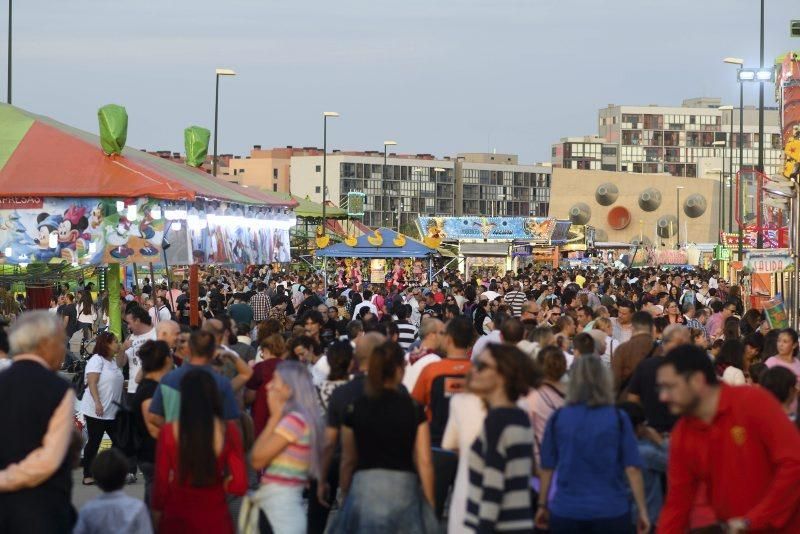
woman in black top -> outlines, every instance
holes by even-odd
[[[143,377],[136,391],[131,408],[134,413],[136,422],[136,429],[141,439],[141,445],[137,454],[138,464],[145,478],[145,490],[144,501],[149,507],[150,503],[150,496],[154,475],[156,440],[158,436],[158,427],[148,422],[150,404],[161,378],[173,368],[173,362],[167,342],[150,340],[145,342],[139,349],[139,356],[142,362],[142,369]]]
[[[354,401],[348,409],[342,429],[342,445],[341,488],[345,498],[344,506],[335,521],[332,532],[438,532],[438,523],[433,512],[434,494],[432,457],[428,424],[423,408],[411,398],[407,391],[398,389],[403,377],[405,364],[404,353],[397,343],[388,341],[375,349],[370,357],[364,395]]]

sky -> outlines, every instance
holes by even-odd
[[[112,102],[126,107],[129,117],[128,146],[183,152],[183,129],[193,124],[213,129],[215,67],[235,68],[238,76],[221,80],[219,153],[247,154],[252,146],[322,146],[322,111],[338,111],[342,116],[328,122],[328,149],[382,150],[384,140],[397,140],[397,152],[443,155],[490,151],[519,154],[521,163],[549,161],[551,144],[562,137],[597,134],[597,111],[611,103],[676,105],[689,96],[719,96],[727,103],[739,103],[734,66],[722,64],[723,56],[743,57],[748,65],[757,66],[759,49],[759,2],[755,0],[542,0],[290,0],[126,0],[17,0],[14,4],[14,46],[13,104],[22,108],[97,133],[96,109]],[[789,19],[800,19],[800,1],[767,0],[766,62],[789,49],[800,49],[800,39],[789,38]],[[6,6],[0,1],[0,96],[6,94]],[[757,104],[756,84],[746,86],[745,104]],[[771,86],[765,102],[775,106]]]

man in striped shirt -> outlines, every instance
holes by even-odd
[[[407,352],[418,336],[418,328],[408,320],[411,309],[410,305],[406,304],[398,304],[395,314],[397,317],[396,325],[398,330],[398,344]]]
[[[511,307],[513,316],[519,318],[522,313],[522,308],[527,300],[525,293],[521,292],[519,282],[514,282],[512,286],[512,290],[505,294],[504,299],[505,303]]]

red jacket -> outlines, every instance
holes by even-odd
[[[717,412],[711,425],[686,415],[675,425],[670,442],[667,500],[659,518],[659,533],[687,532],[690,513],[699,483],[707,482],[708,500],[720,522],[742,516],[750,521],[750,532],[790,533],[800,531],[800,434],[771,394],[760,388],[751,386],[733,387],[722,385]]]

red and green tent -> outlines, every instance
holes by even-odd
[[[116,197],[127,198],[146,197],[169,200],[193,200],[197,197],[254,205],[293,207],[298,203],[293,199],[274,195],[252,188],[246,188],[215,177],[202,170],[184,165],[131,148],[126,147],[119,156],[108,156],[101,150],[99,136],[69,126],[47,117],[34,114],[7,104],[0,104],[0,195],[7,197]]]

